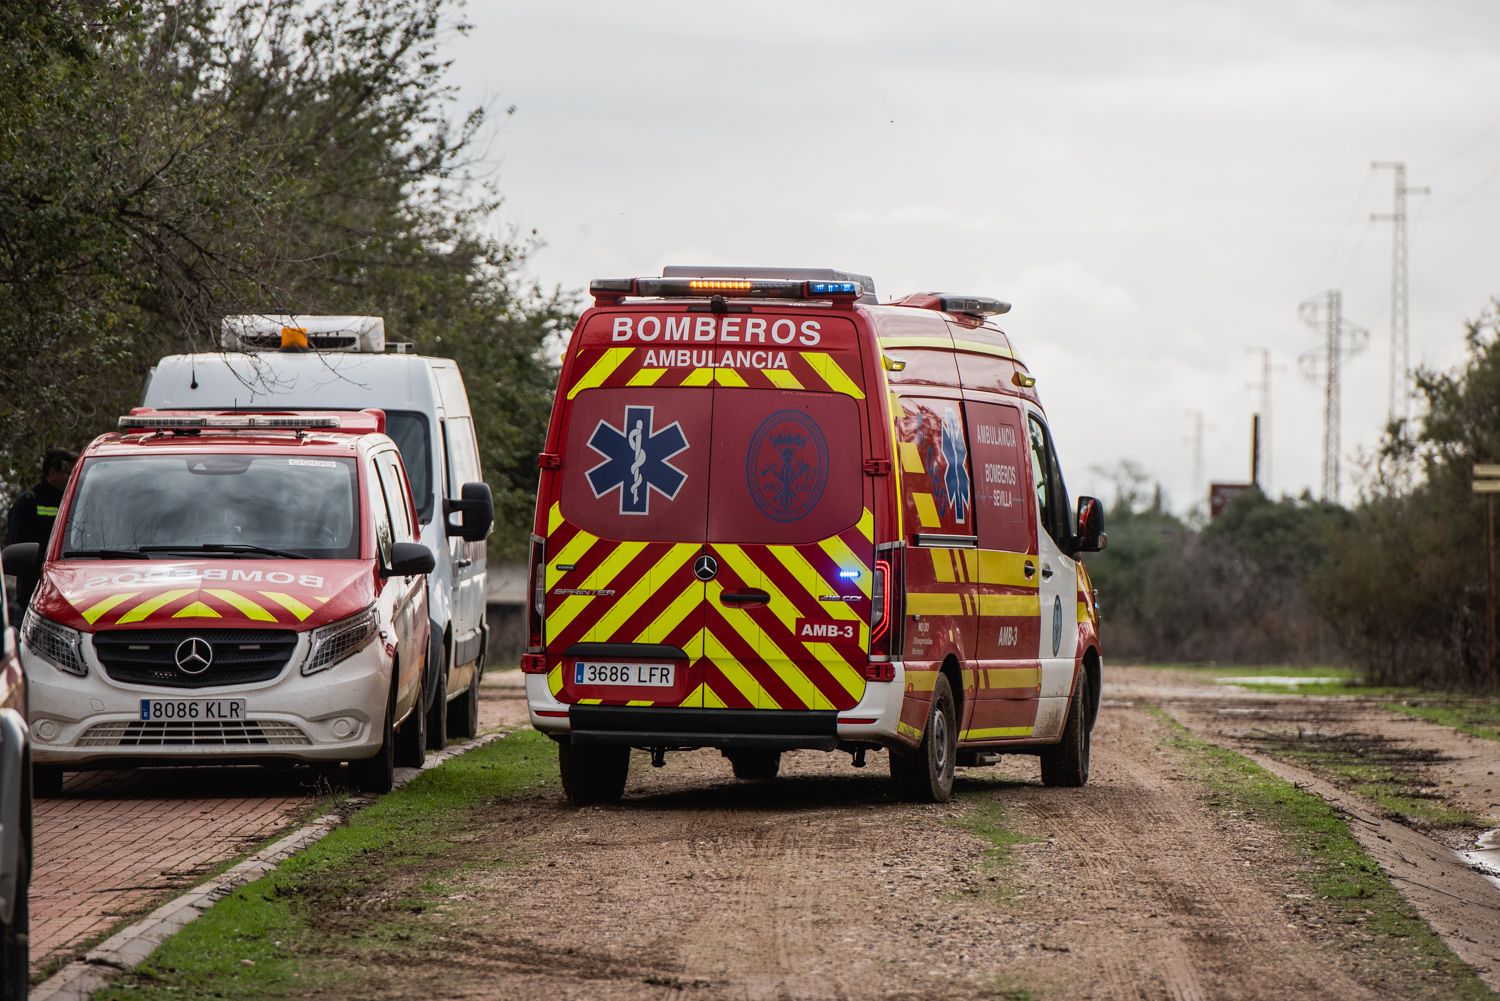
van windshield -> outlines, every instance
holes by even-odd
[[[144,547],[179,547],[189,550],[217,547],[254,547],[322,559],[352,559],[360,555],[355,463],[347,458],[228,453],[161,456],[95,457],[84,462],[64,533],[63,552],[136,551]]]

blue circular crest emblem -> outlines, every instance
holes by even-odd
[[[1062,607],[1061,596],[1057,594],[1054,598],[1053,621],[1053,657],[1057,656],[1060,651],[1063,629]]]
[[[817,423],[801,411],[783,410],[775,413],[762,422],[751,439],[746,455],[746,476],[748,490],[758,509],[769,518],[782,522],[796,521],[806,516],[815,508],[826,486],[828,473],[828,449],[825,437]]]

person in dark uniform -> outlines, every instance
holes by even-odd
[[[17,497],[7,516],[6,545],[28,542],[38,542],[45,551],[55,523],[59,505],[78,455],[66,449],[54,447],[48,449],[43,458],[41,481]],[[39,582],[37,576],[17,574],[17,602],[21,609],[26,608]]]

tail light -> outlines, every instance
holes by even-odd
[[[546,587],[545,542],[540,537],[531,536],[527,614],[528,652],[540,654],[544,652],[545,640],[545,595]]]
[[[870,623],[870,637],[869,658],[864,671],[866,679],[873,681],[889,681],[894,679],[894,667],[891,661],[900,657],[902,650],[902,624],[904,613],[903,568],[903,551],[901,542],[877,546],[871,594],[872,605]]]

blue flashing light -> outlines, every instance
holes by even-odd
[[[837,572],[840,578],[846,580],[857,580],[861,575],[860,569],[841,569]]]
[[[858,295],[861,291],[860,285],[856,282],[848,281],[814,281],[808,283],[809,295],[814,296],[839,295]]]

